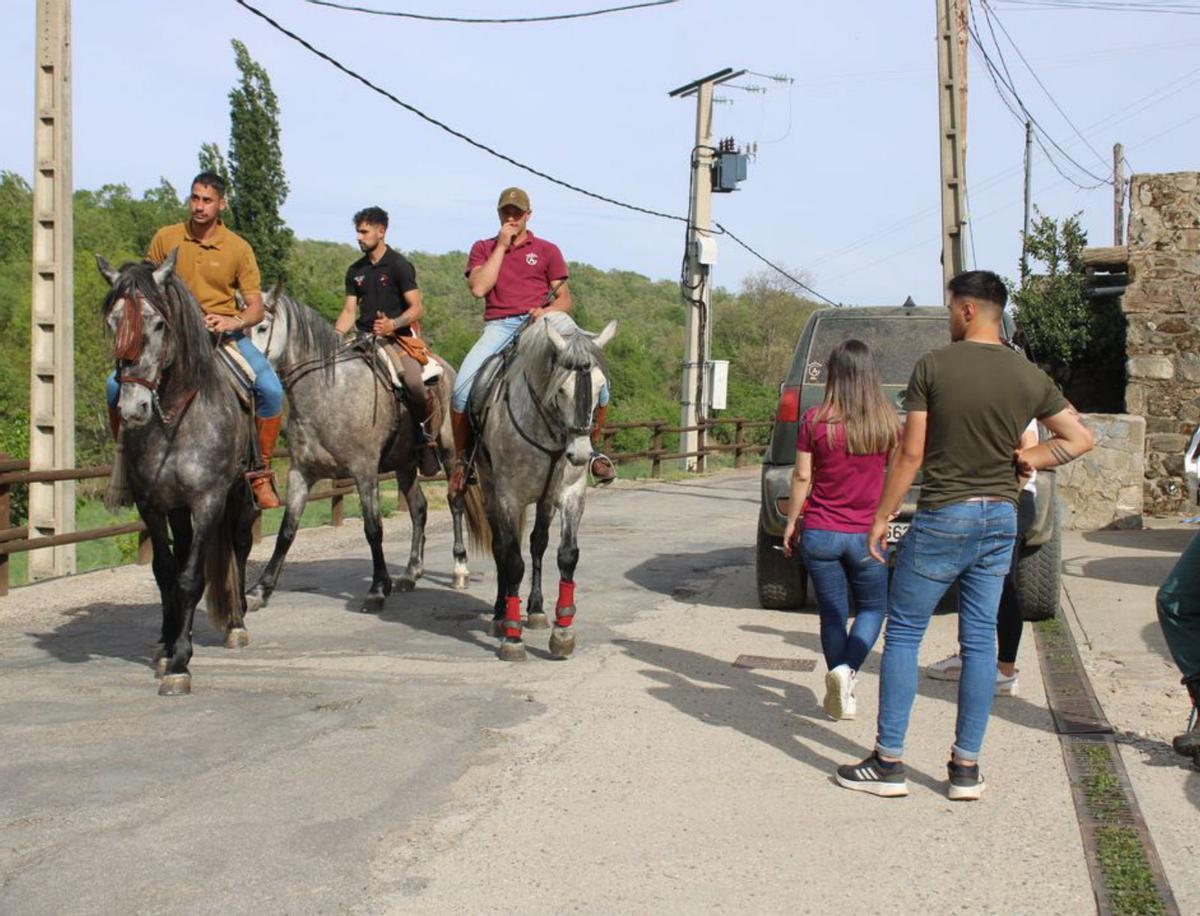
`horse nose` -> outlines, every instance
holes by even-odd
[[[119,406],[122,422],[131,427],[138,427],[144,425],[150,420],[152,412],[149,397],[134,397],[132,398],[122,398]]]
[[[582,466],[588,462],[592,453],[592,448],[590,439],[585,435],[572,438],[566,449],[565,455],[568,461],[575,466]]]

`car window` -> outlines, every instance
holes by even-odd
[[[885,385],[906,385],[917,360],[925,353],[950,343],[945,319],[931,319],[882,316],[877,318],[824,318],[819,321],[813,335],[803,379],[804,384],[824,384],[826,377],[825,360],[836,345],[848,339],[858,339],[870,346]]]

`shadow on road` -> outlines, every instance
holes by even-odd
[[[754,560],[752,546],[724,548],[696,554],[668,553],[658,554],[629,569],[625,574],[626,578],[643,589],[672,597],[678,600],[712,607],[750,609],[758,606],[752,590],[733,596],[723,592],[714,595],[711,589],[693,585],[698,579],[710,579],[724,568],[752,568]]]
[[[649,667],[639,672],[659,684],[648,689],[649,694],[707,725],[733,729],[777,749],[825,776],[830,782],[837,766],[864,758],[871,750],[845,737],[817,719],[824,715],[812,690],[755,670],[735,668],[728,662],[688,650],[646,641],[619,639],[613,642],[625,653]],[[910,768],[909,779],[938,793],[945,789],[941,782]]]
[[[1194,528],[1155,528],[1153,529],[1118,530],[1101,530],[1082,533],[1083,541],[1127,549],[1164,552],[1178,556],[1198,531]]]
[[[34,645],[61,661],[71,664],[86,663],[98,657],[120,659],[151,666],[161,630],[162,620],[161,604],[116,605],[109,603],[93,603],[70,613],[66,622],[50,631],[27,634],[34,639]],[[197,609],[192,642],[196,648],[223,646],[223,634],[219,634],[208,624],[202,603]]]

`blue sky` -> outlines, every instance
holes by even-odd
[[[715,113],[717,135],[760,144],[741,191],[714,199],[714,216],[772,260],[804,274],[818,291],[849,304],[940,302],[935,3],[696,0],[584,20],[528,25],[450,25],[381,18],[316,7],[300,0],[252,0],[259,8],[394,94],[492,147],[574,184],[657,210],[685,214],[695,102],[668,99],[668,90],[725,66],[794,77],[789,87],[749,76],[739,83],[767,87],[766,94],[724,89]],[[228,91],[237,76],[228,39],[238,37],[267,69],[280,99],[285,166],[292,190],[283,214],[300,237],[352,241],[351,213],[371,203],[389,209],[396,247],[433,252],[460,250],[494,231],[494,202],[500,188],[518,183],[532,195],[534,231],[558,242],[569,259],[661,277],[676,278],[682,250],[681,224],[630,213],[569,192],[487,156],[377,96],[275,32],[232,1],[74,0],[75,178],[77,188],[121,181],[139,192],[165,176],[182,190],[194,172],[201,142],[228,143]],[[993,0],[997,16],[1067,115],[1102,156],[1089,152],[1006,44],[1007,60],[1022,98],[1051,135],[1088,169],[1104,175],[1113,142],[1123,141],[1131,167],[1140,172],[1195,170],[1200,123],[1195,52],[1200,45],[1200,17],[1075,10],[1030,10],[1006,0]],[[1007,113],[973,53],[969,69],[968,166],[975,264],[1015,275],[1021,226],[1023,128]],[[32,170],[34,0],[7,0],[0,58],[1,167],[29,177]],[[1081,209],[1092,244],[1112,244],[1112,188],[1082,191],[1061,177],[1040,152],[1035,155],[1034,202],[1060,217]],[[440,15],[526,16],[618,5],[607,1],[356,0],[360,5]],[[728,241],[722,241],[714,280],[731,289],[762,265]],[[1084,185],[1093,182],[1064,161],[1062,165]]]

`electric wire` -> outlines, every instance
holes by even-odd
[[[1104,166],[1109,165],[1105,159],[1086,138],[1051,93],[1015,42],[1010,33],[991,8],[988,0],[981,0],[981,5],[994,41],[995,35],[993,24],[999,28],[1030,74],[1046,96],[1075,134]],[[996,49],[1000,52],[999,42]]]
[[[314,46],[304,38],[284,26],[245,0],[234,0],[237,4],[264,21],[274,29],[346,75],[402,108],[444,131],[478,149],[513,166],[559,186],[591,198],[628,210],[660,218],[683,223],[690,229],[694,228],[690,218],[632,204],[595,192],[555,177],[478,141],[397,97]],[[786,271],[756,251],[720,224],[716,224],[720,232],[727,235],[765,264],[783,276],[827,302],[836,303],[802,283]]]
[[[599,16],[608,14],[677,3],[680,0],[652,0],[621,6],[576,13],[526,17],[500,18],[477,18],[442,16],[376,9],[337,2],[333,0],[304,0],[309,4],[347,11],[372,15],[435,22],[462,24],[523,24],[579,19]]]

